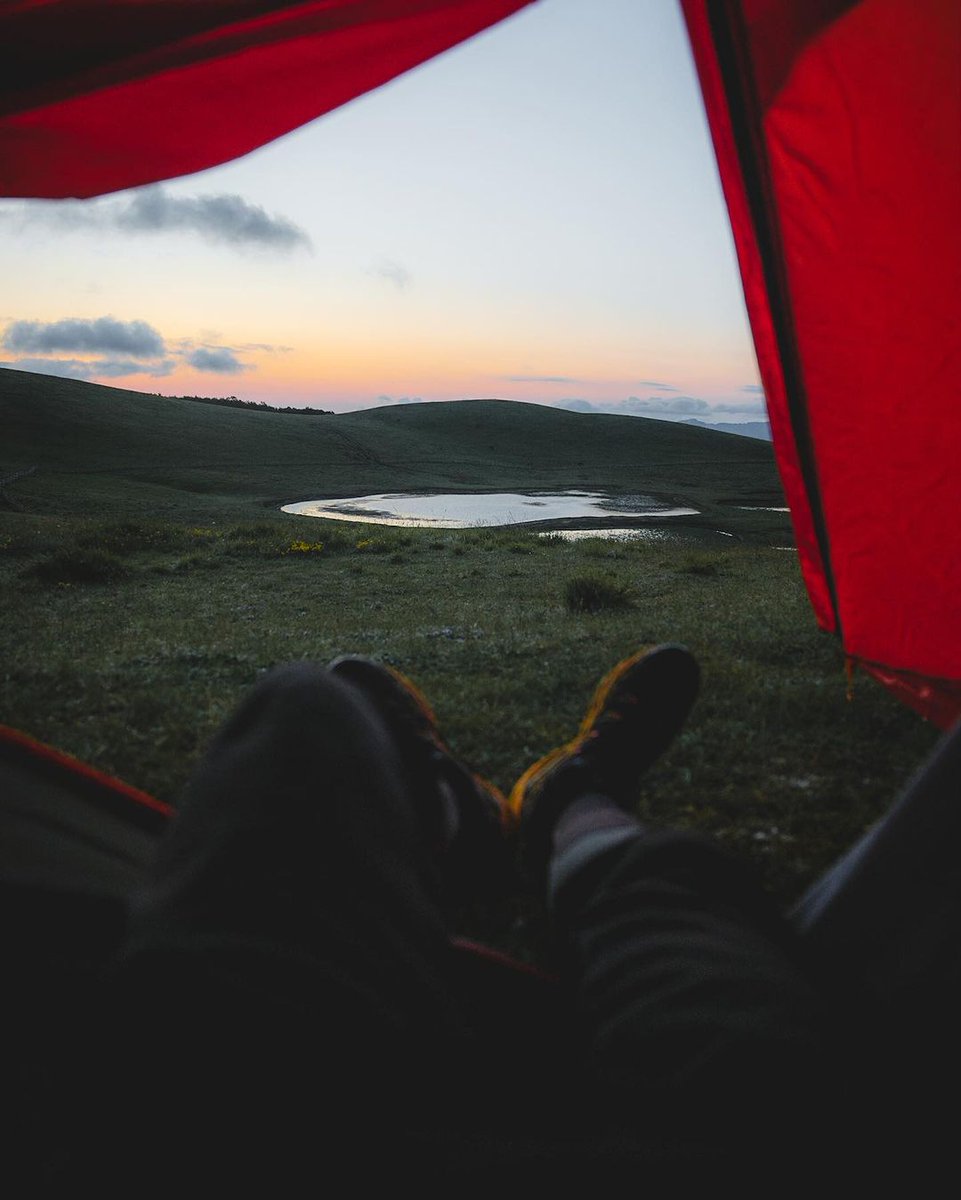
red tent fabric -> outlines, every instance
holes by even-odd
[[[312,0],[292,3],[273,0],[13,0],[0,6],[0,195],[39,198],[88,197],[198,171],[235,158],[376,87],[524,7],[531,0]]]
[[[947,727],[961,711],[961,470],[961,4],[956,0],[682,0],[730,214],[781,473],[792,512],[802,569],[819,624],[840,634],[847,654],[937,723]],[[524,6],[526,0],[315,0],[303,4],[251,0],[14,0],[0,9],[0,195],[31,197],[89,196],[198,170],[235,157],[380,84]]]
[[[804,577],[820,624],[839,633],[849,656],[944,728],[961,713],[961,470],[961,69],[961,5],[953,0],[747,0],[736,3],[683,0],[735,239],[777,453],[792,514]]]

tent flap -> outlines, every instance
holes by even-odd
[[[840,633],[846,653],[931,719],[949,726],[961,712],[961,565],[957,529],[961,493],[961,221],[961,6],[954,0],[820,0],[744,0],[723,4],[684,0],[684,8],[731,217],[777,456],[793,517],[804,578],[821,625]]]
[[[0,10],[0,196],[43,198],[88,197],[195,172],[238,157],[380,85],[524,7],[531,0],[315,0],[301,4],[243,0],[15,0]]]

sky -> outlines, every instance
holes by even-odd
[[[536,5],[377,90],[237,161],[189,177],[90,201],[0,201],[0,365],[169,395],[236,396],[245,400],[346,410],[403,402],[493,397],[663,418],[730,422],[762,418],[763,402],[732,242],[683,21],[674,0],[540,0]]]

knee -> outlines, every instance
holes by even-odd
[[[344,685],[321,665],[312,661],[294,661],[273,668],[258,682],[250,695],[250,699],[258,699],[272,706],[299,710],[305,706],[314,707],[328,707],[334,710],[349,702],[344,695]]]
[[[289,743],[335,745],[340,741],[351,742],[354,738],[379,734],[379,722],[364,698],[318,663],[298,660],[275,668],[256,684],[223,729],[221,739],[231,743],[257,734]]]

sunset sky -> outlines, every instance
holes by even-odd
[[[379,90],[234,163],[170,183],[86,202],[0,201],[0,364],[164,394],[236,395],[242,399],[346,409],[398,402],[492,396],[653,416],[731,421],[758,419],[764,411],[731,239],[680,11],[671,0],[540,0],[539,4]]]

